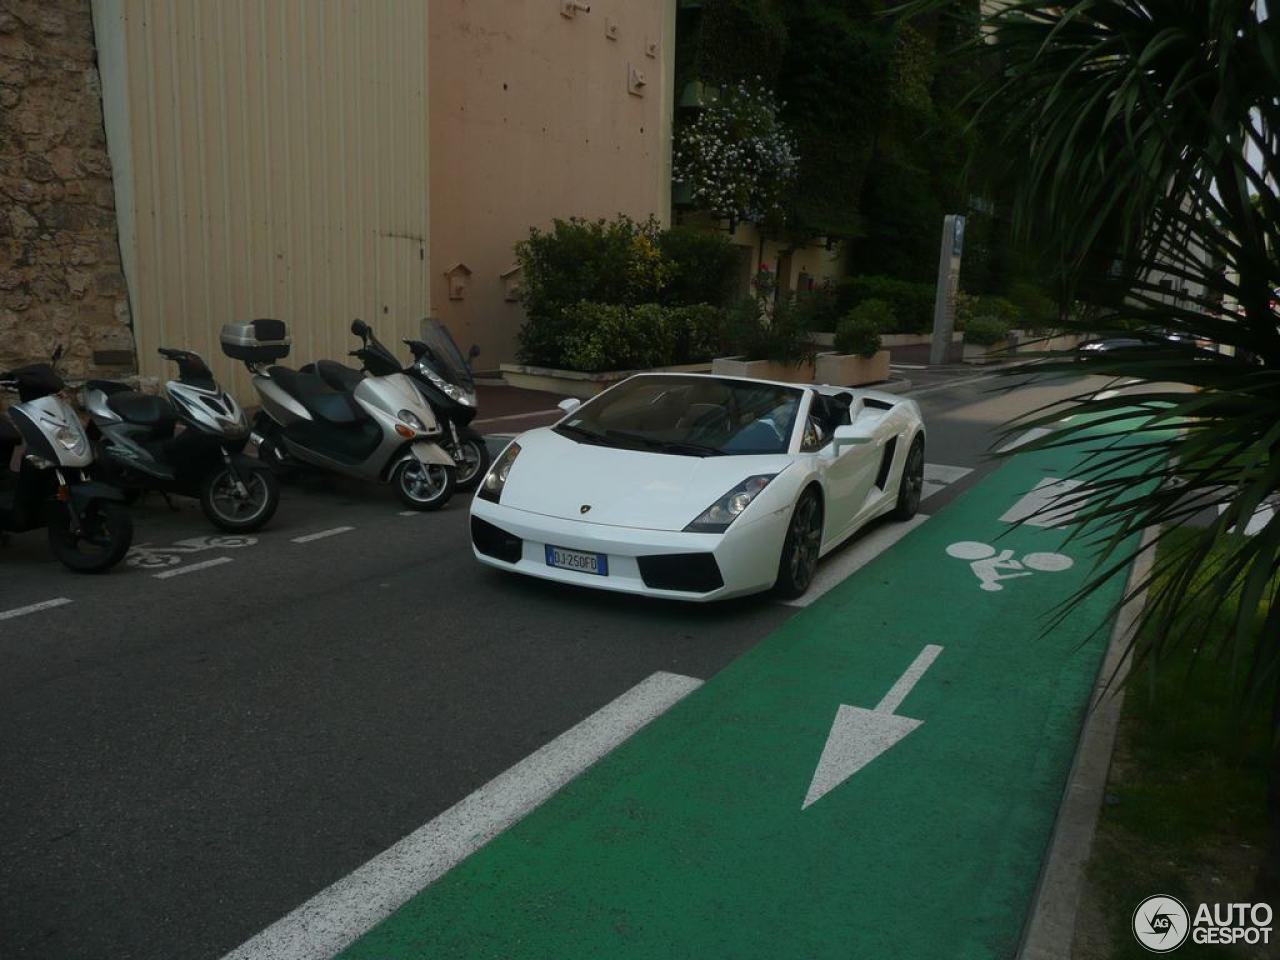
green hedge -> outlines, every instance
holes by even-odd
[[[834,308],[836,317],[844,317],[852,309],[869,300],[879,300],[887,304],[894,318],[893,328],[882,330],[883,333],[902,333],[923,334],[932,331],[935,294],[933,285],[912,282],[885,276],[870,275],[847,278],[839,284],[836,290]]]
[[[838,353],[872,358],[881,348],[881,331],[896,326],[896,319],[889,304],[882,300],[872,299],[863,302],[848,313],[838,324],[835,332],[834,345]]]
[[[658,354],[678,357],[662,363],[699,361],[707,351],[705,327],[722,327],[722,309],[731,303],[738,256],[726,236],[684,228],[663,231],[653,218],[640,222],[623,215],[613,220],[555,220],[550,230],[531,229],[529,236],[515,246],[522,273],[522,298],[527,318],[519,333],[519,356],[524,363],[580,370],[626,369],[656,364],[636,363],[634,357]],[[609,334],[590,335],[590,324],[599,323]],[[635,332],[625,329],[624,317],[632,319],[639,327]],[[706,309],[688,312],[694,306],[705,306],[721,319],[713,321]],[[640,307],[662,307],[662,317]],[[651,343],[645,338],[666,337],[662,343]]]

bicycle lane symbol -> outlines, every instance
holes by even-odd
[[[991,592],[1004,590],[1003,581],[1030,576],[1036,573],[1053,573],[1068,570],[1074,565],[1074,560],[1066,555],[1052,552],[1030,552],[1018,559],[1013,549],[998,550],[989,544],[973,541],[960,541],[947,546],[946,553],[951,557],[969,562],[970,568],[980,582],[980,589]]]
[[[132,547],[126,556],[126,565],[147,569],[152,569],[179,565],[190,554],[219,549],[236,549],[253,545],[258,542],[257,537],[233,536],[208,536],[185,539],[166,546],[155,546],[148,544],[142,544]]]

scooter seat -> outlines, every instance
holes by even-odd
[[[318,374],[302,373],[283,366],[274,366],[268,369],[270,379],[316,417],[337,424],[358,422],[366,417],[355,405],[349,393],[335,390],[325,383]]]
[[[176,422],[176,416],[171,405],[163,398],[134,391],[121,391],[107,395],[107,407],[128,423],[151,428],[152,436],[161,436],[171,433]]]
[[[92,390],[97,390],[109,396],[113,394],[133,391],[133,388],[127,384],[117,381],[95,379],[86,381],[85,387]]]
[[[329,360],[319,360],[315,366],[316,373],[330,388],[346,393],[352,393],[364,378],[363,372]]]

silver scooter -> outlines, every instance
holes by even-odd
[[[166,383],[167,398],[135,392],[125,383],[92,379],[85,384],[84,404],[91,417],[89,432],[98,453],[98,467],[103,478],[135,496],[147,491],[196,497],[209,521],[225,531],[244,533],[261,529],[275,513],[279,500],[279,484],[271,468],[242,454],[250,433],[247,418],[234,399],[222,389],[201,357],[191,351],[162,348],[157,352],[178,365],[178,377]]]
[[[95,573],[107,570],[125,556],[132,542],[133,527],[120,490],[91,479],[87,471],[94,459],[92,445],[74,409],[60,395],[65,386],[51,364],[35,364],[0,373],[0,389],[17,392],[20,401],[8,409],[11,424],[0,419],[0,536],[7,532],[23,532],[46,527],[52,552],[67,567],[75,572]],[[20,443],[25,448],[18,471],[10,470],[11,457]],[[54,356],[55,364],[62,352],[60,347]]]
[[[406,375],[371,376],[332,361],[322,360],[299,371],[271,363],[289,355],[290,341],[283,321],[261,319],[224,325],[219,338],[225,355],[245,362],[261,402],[251,436],[262,461],[283,472],[305,465],[361,479],[392,483],[403,504],[418,511],[437,510],[450,500],[456,484],[456,464],[439,443],[444,431],[420,393]]]

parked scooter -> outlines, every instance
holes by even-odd
[[[279,504],[279,482],[269,467],[242,454],[250,433],[248,420],[236,401],[219,386],[203,359],[191,351],[162,348],[157,352],[177,364],[179,377],[166,383],[167,399],[134,391],[124,383],[93,379],[86,384],[84,404],[91,417],[90,435],[95,444],[99,468],[104,478],[132,494],[153,490],[198,498],[205,516],[221,530],[240,533],[258,530],[272,518]]]
[[[8,409],[11,423],[0,421],[0,534],[47,528],[50,546],[56,558],[73,571],[89,573],[104,572],[122,559],[132,543],[133,526],[120,490],[91,479],[87,471],[93,461],[93,447],[73,408],[59,395],[65,386],[51,364],[35,364],[0,373],[0,389],[17,392],[19,402]],[[9,469],[14,452],[20,443],[26,445],[18,471]],[[54,365],[63,353],[59,346],[53,358]]]
[[[437,320],[429,319],[424,322],[423,340],[404,339],[414,358],[414,363],[403,370],[393,353],[377,339],[369,325],[360,321],[353,322],[352,332],[362,340],[362,347],[348,354],[361,360],[363,369],[377,376],[402,372],[414,381],[447,433],[441,443],[457,464],[456,488],[461,491],[473,489],[488,471],[492,459],[483,437],[469,426],[478,410],[474,378],[470,366],[445,326]],[[469,358],[480,355],[478,347],[472,346]]]
[[[306,372],[269,364],[287,356],[291,345],[283,321],[263,319],[224,325],[220,338],[225,354],[246,363],[262,404],[254,420],[252,439],[257,443],[259,459],[278,470],[285,471],[307,465],[362,479],[391,482],[405,505],[417,511],[436,510],[449,501],[455,487],[456,463],[439,445],[444,431],[412,382],[401,373],[370,377],[333,361],[321,360]]]

